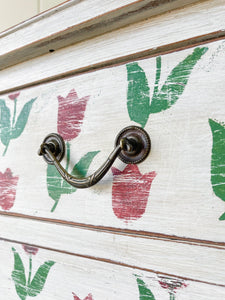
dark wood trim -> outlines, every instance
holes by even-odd
[[[27,245],[39,248],[44,250],[51,251],[63,254],[68,255],[74,256],[82,258],[111,264],[133,269],[136,269],[142,271],[150,272],[158,275],[176,278],[187,281],[197,282],[198,283],[211,285],[225,288],[225,284],[220,284],[207,281],[200,280],[182,276],[168,273],[166,273],[151,269],[147,268],[144,268],[133,265],[128,264],[104,258],[96,257],[94,256],[84,255],[77,253],[55,249],[53,248],[40,246],[36,244],[27,244]],[[3,242],[18,244],[20,245],[25,244],[19,241],[2,238],[0,238],[0,241],[5,241]]]
[[[97,71],[101,69],[109,68],[125,64],[135,60],[140,60],[148,58],[154,57],[171,53],[202,45],[213,42],[225,39],[225,33],[224,29],[219,31],[214,32],[204,35],[202,35],[181,41],[156,48],[150,49],[143,51],[138,52],[133,54],[119,57],[115,59],[105,61],[82,68],[59,74],[40,80],[32,82],[22,85],[0,91],[0,95],[13,92],[19,90],[30,88],[38,85],[56,81],[63,79],[81,75],[82,74],[89,73]]]
[[[137,0],[130,4],[122,6],[106,13],[92,18],[79,24],[75,25],[31,43],[4,54],[0,56],[0,70],[2,70],[9,67],[23,62],[45,54],[48,54],[50,49],[58,50],[62,48],[67,47],[74,44],[100,35],[148,18],[188,5],[200,1],[198,0]],[[29,21],[23,23],[19,26],[16,26],[14,30],[12,27],[11,31],[18,31],[23,27],[38,21],[41,17],[41,15],[30,19]],[[70,2],[60,5],[61,9],[70,5]],[[55,8],[44,13],[50,15],[52,10],[54,12]],[[6,31],[5,35],[7,35]]]
[[[142,230],[136,230],[117,228],[115,227],[99,226],[62,220],[28,215],[17,213],[0,211],[0,216],[5,216],[9,217],[27,219],[35,221],[39,221],[49,223],[79,228],[83,229],[96,231],[109,233],[127,236],[130,236],[138,238],[145,238],[156,240],[160,240],[179,243],[192,245],[211,248],[225,250],[225,242],[219,242],[208,240],[199,239],[187,237],[182,237],[174,235],[169,235],[161,233],[144,231]]]

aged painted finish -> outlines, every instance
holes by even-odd
[[[224,177],[225,171],[225,126],[222,122],[217,122],[211,119],[209,119],[209,124],[211,128],[213,139],[212,153],[211,162],[211,181],[214,193],[222,200],[225,201],[225,179]],[[225,220],[225,213],[223,213],[220,217],[219,219],[221,220]]]
[[[12,66],[2,70],[0,76],[0,245],[1,279],[0,298],[27,300],[32,298],[46,300],[54,299],[89,300],[132,300],[191,299],[204,300],[225,298],[225,244],[224,239],[225,229],[224,150],[225,146],[224,69],[224,0],[203,1],[151,18],[167,7],[167,1],[127,1],[122,3],[109,0],[102,9],[95,2],[90,11],[86,9],[93,0],[69,1],[58,10],[24,24],[0,37],[1,53],[0,66]],[[152,145],[150,154],[145,161],[137,165],[126,165],[117,159],[109,172],[97,185],[87,189],[76,189],[67,184],[59,175],[54,166],[50,166],[36,153],[45,136],[52,132],[61,134],[66,144],[66,154],[61,164],[74,176],[86,176],[96,171],[112,150],[116,136],[120,130],[129,125],[139,125],[149,133]],[[64,22],[55,22],[58,16],[64,16]],[[184,2],[175,0],[173,6],[180,5]],[[18,39],[22,32],[25,36],[24,40]],[[76,18],[73,11],[82,12]],[[13,49],[11,40],[16,40]]]
[[[1,170],[2,175],[9,168],[14,176],[18,176],[17,192],[11,212],[34,216],[50,218],[79,223],[136,230],[222,242],[224,241],[224,226],[217,220],[221,215],[222,203],[216,202],[210,182],[211,170],[210,171],[212,140],[208,118],[223,120],[223,76],[215,76],[223,67],[223,40],[206,45],[126,64],[41,85],[20,91],[18,115],[29,99],[37,98],[32,106],[26,127],[21,135],[10,143],[6,154],[1,158]],[[98,168],[113,149],[115,137],[121,129],[132,124],[144,126],[151,138],[152,150],[147,160],[123,176],[129,168],[118,160],[109,174],[96,186],[86,190],[76,190],[63,181],[53,166],[48,166],[36,153],[44,137],[51,132],[62,133],[67,145],[67,154],[62,163],[71,173],[84,175],[90,174]],[[123,190],[123,183],[128,175],[130,182],[137,180],[137,185],[130,183],[139,191],[132,194],[132,202],[136,204],[140,211],[134,209],[126,195],[126,189],[121,197],[119,190]],[[149,186],[143,183],[143,189],[136,173],[137,168],[141,174],[149,174]],[[13,103],[6,94],[2,99],[8,105]],[[217,106],[211,95],[213,90],[217,92]],[[29,143],[30,151],[26,151],[19,145]],[[19,162],[14,155],[15,148],[20,158]],[[5,145],[1,143],[1,153],[5,151]],[[161,103],[156,110],[155,101]],[[145,119],[145,123],[140,123],[141,116]],[[32,168],[26,163],[28,159],[32,164]],[[31,177],[26,175],[31,173],[36,175]],[[142,101],[135,101],[139,96]]]
[[[223,299],[224,292],[225,288],[208,284],[188,280],[177,277],[171,277],[164,275],[151,272],[142,271],[137,269],[89,259],[42,249],[40,247],[38,250],[31,246],[12,243],[8,243],[1,241],[0,254],[1,258],[4,262],[5,269],[1,277],[1,297],[11,299],[40,299],[45,300],[52,299],[91,300],[100,299],[109,300],[113,299],[118,300],[129,299],[133,300],[174,299],[197,299],[202,300],[214,298]],[[23,274],[23,267],[15,273],[15,253],[16,255],[16,264],[24,265],[26,280],[29,278],[29,260],[32,259],[32,263],[31,286],[34,281],[35,276],[41,272],[39,282],[34,282],[39,285],[36,290],[28,289],[22,289],[24,285],[20,284],[19,295],[16,288],[13,275]],[[26,297],[21,294],[21,289],[25,292],[29,293]],[[38,295],[34,296],[35,292]]]

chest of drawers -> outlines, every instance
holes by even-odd
[[[5,299],[52,299],[97,300],[224,299],[225,295],[225,212],[225,129],[224,82],[225,78],[224,41],[224,1],[116,1],[70,1],[1,34],[0,81],[0,199],[1,245],[0,249],[1,269],[1,297]],[[61,134],[65,141],[66,153],[61,163],[68,172],[78,176],[86,176],[96,171],[112,151],[117,134],[124,128],[131,125],[144,128],[151,138],[151,152],[144,161],[136,165],[128,165],[117,159],[110,170],[98,184],[86,189],[77,189],[67,184],[52,165],[48,165],[37,153],[44,138],[52,132]]]

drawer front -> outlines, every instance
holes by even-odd
[[[224,288],[225,258],[224,254],[225,186],[224,152],[225,144],[224,69],[224,4],[222,0],[208,1],[187,0],[183,8],[181,1],[138,1],[128,0],[124,3],[107,1],[103,9],[93,0],[78,1],[74,0],[0,35],[1,52],[0,63],[0,177],[1,269],[1,295],[6,299],[44,299],[98,300],[223,299],[225,294]],[[117,158],[106,174],[97,184],[85,189],[73,188],[60,176],[54,165],[49,165],[38,153],[45,137],[51,133],[60,134],[64,140],[66,149],[61,164],[71,174],[79,178],[91,175],[105,162],[114,148],[117,134],[128,126],[138,126],[149,134],[151,142],[151,151],[145,160],[138,164],[126,164]],[[168,10],[168,6],[181,8],[163,13]]]
[[[0,254],[5,266],[1,273],[1,283],[2,281],[1,295],[10,299],[29,299],[33,297],[44,300],[51,299],[92,300],[101,299],[107,300],[116,299],[114,300],[129,299],[133,300],[142,299],[200,299],[202,300],[214,298],[216,294],[217,299],[222,299],[224,295],[224,287],[216,286],[199,282],[190,281],[184,278],[172,277],[166,274],[162,275],[144,271],[136,268],[126,267],[105,262],[101,262],[71,255],[41,249],[23,244],[1,242],[1,247]],[[31,273],[30,284],[24,284],[25,280],[28,282],[29,273]],[[9,278],[12,279],[9,286]],[[37,281],[38,275],[41,280]]]
[[[219,41],[169,54],[145,59],[37,86],[1,96],[2,112],[4,116],[1,121],[2,130],[1,135],[1,210],[10,213],[14,213],[75,223],[156,233],[220,242],[224,242],[224,203],[225,195],[223,173],[224,113],[224,99],[223,75],[224,63],[223,55],[224,41]],[[90,175],[104,162],[113,149],[116,136],[125,126],[136,125],[142,127],[149,133],[152,145],[150,154],[145,161],[137,165],[126,165],[118,159],[106,176],[96,185],[87,189],[76,189],[66,184],[53,166],[46,164],[37,152],[45,136],[52,132],[59,132],[65,140],[67,152],[62,162],[63,166],[70,172],[77,167],[76,174]]]

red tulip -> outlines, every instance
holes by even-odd
[[[187,287],[187,285],[183,280],[179,280],[175,278],[166,277],[162,276],[159,276],[160,279],[159,282],[162,288],[167,289],[168,289],[170,293],[176,293],[176,289],[183,288],[183,287]]]
[[[15,92],[17,93],[10,94],[8,97],[12,100],[14,101],[20,94],[20,92]]]
[[[147,204],[150,190],[152,182],[156,175],[156,172],[152,172],[144,174],[141,174],[137,166],[135,165],[127,165],[123,171],[121,171],[113,167],[112,166],[112,171],[114,176],[113,180],[112,193],[112,202],[113,210],[115,214],[119,219],[128,220],[135,220],[141,217],[144,213],[146,209]]]
[[[61,97],[63,96],[58,96],[58,133],[65,139],[63,140],[69,141],[73,139],[78,136],[81,130],[81,126],[83,122],[84,114],[86,108],[87,102],[90,96],[86,96],[82,98],[79,99],[77,94],[75,90],[73,88],[69,93],[66,98]]]
[[[92,295],[90,294],[87,295],[89,296],[87,296],[82,300],[93,300]],[[74,300],[81,300],[78,296],[77,297],[75,293],[72,293],[74,297]]]
[[[7,168],[4,174],[0,172],[0,206],[5,210],[9,210],[13,205],[15,200],[17,183],[19,178],[18,176],[14,176],[9,168]]]
[[[31,246],[23,244],[22,246],[26,253],[27,252],[29,254],[36,255],[39,249],[36,247]]]

